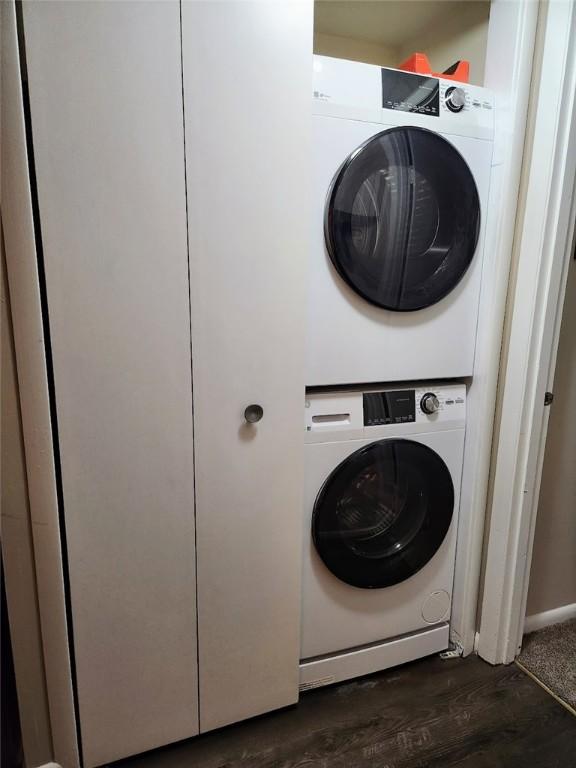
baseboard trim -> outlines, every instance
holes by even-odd
[[[528,634],[535,631],[576,617],[576,603],[566,605],[534,615],[525,617],[524,634]]]

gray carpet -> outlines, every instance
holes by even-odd
[[[554,693],[574,709],[576,709],[576,618],[532,633],[524,637],[522,651],[518,659],[519,662]]]

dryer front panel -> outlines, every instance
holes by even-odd
[[[472,376],[483,256],[483,243],[493,144],[487,140],[455,135],[445,137],[417,127],[400,127],[314,115],[314,181],[312,205],[313,233],[308,272],[307,387]]]
[[[420,570],[438,551],[449,529],[454,511],[454,489],[450,473],[445,463],[432,448],[412,440],[395,438],[377,441],[357,450],[337,466],[325,482],[316,499],[312,519],[312,536],[317,551],[327,568],[343,582],[355,587],[368,589],[388,587],[408,579]]]
[[[335,175],[326,204],[324,225],[327,250],[336,270],[354,291],[375,306],[394,311],[412,311],[422,309],[438,302],[453,290],[467,270],[475,254],[480,226],[480,204],[475,182],[468,165],[453,145],[432,131],[415,127],[396,127],[378,133],[352,152]]]

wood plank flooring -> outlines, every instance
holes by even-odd
[[[353,682],[307,692],[295,707],[267,715],[116,764],[115,768],[283,768],[518,768],[574,768],[576,764],[576,719],[515,665],[492,667],[475,657],[448,660],[432,657]]]

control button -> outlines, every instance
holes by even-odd
[[[456,398],[455,402],[458,404],[460,404],[464,403],[464,399],[462,398]]]
[[[445,97],[445,104],[449,110],[456,113],[462,111],[465,105],[466,97],[465,91],[461,88],[457,87],[451,87],[446,90]]]
[[[445,402],[446,405],[449,405],[454,404],[454,400],[450,399],[447,399]]]
[[[428,392],[423,395],[420,402],[420,406],[422,411],[426,414],[430,415],[435,413],[439,410],[440,404],[437,396],[433,393]]]

